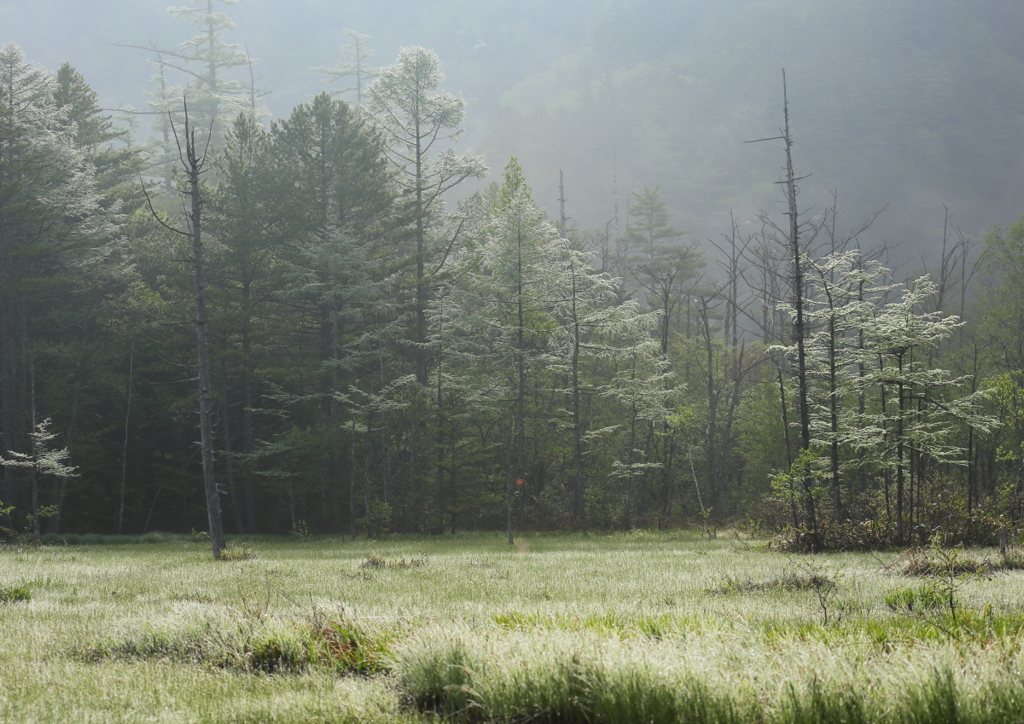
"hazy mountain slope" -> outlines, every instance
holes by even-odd
[[[260,86],[273,92],[264,101],[277,117],[322,88],[310,66],[337,63],[346,26],[374,36],[377,64],[392,62],[400,45],[421,44],[438,51],[447,77],[445,88],[468,97],[467,144],[487,154],[491,167],[501,167],[511,154],[520,156],[541,203],[556,206],[558,169],[565,170],[568,211],[581,226],[602,227],[616,217],[623,226],[630,189],[659,185],[677,224],[700,237],[721,232],[730,207],[746,218],[776,202],[781,150],[777,144],[747,145],[741,141],[775,135],[781,120],[781,67],[788,69],[798,168],[813,175],[804,183],[806,203],[820,203],[836,188],[851,222],[888,202],[891,206],[876,229],[888,239],[921,248],[936,236],[945,202],[965,229],[974,233],[1019,216],[1024,190],[1024,52],[1024,6],[1013,0],[718,0],[566,0],[560,3],[456,0],[436,4],[397,0],[374,3],[298,0],[285,8],[271,0],[245,0],[224,8],[239,26],[228,40],[246,44],[259,61]],[[46,0],[31,4],[0,0],[0,42],[17,41],[31,58],[55,69],[65,59],[81,70],[106,105],[142,104],[151,71],[142,53],[112,43],[174,45],[192,34],[190,27],[167,16],[164,1],[114,0],[101,4]]]
[[[575,52],[506,91],[484,148],[493,154],[517,153],[535,181],[539,196],[553,206],[559,167],[565,170],[573,215],[595,226],[613,217],[617,171],[620,221],[629,187],[659,184],[679,224],[709,235],[722,227],[730,206],[748,216],[779,198],[769,183],[777,178],[782,159],[779,143],[748,145],[741,141],[775,135],[782,120],[781,67],[787,68],[798,171],[814,175],[804,183],[806,201],[822,203],[828,189],[837,189],[851,219],[891,202],[878,229],[892,240],[922,246],[942,220],[941,203],[949,204],[963,228],[976,232],[1019,215],[1024,191],[1024,158],[1018,140],[1024,131],[1024,64],[1005,48],[987,13],[972,14],[972,4],[948,0],[891,3],[879,0],[832,3],[780,0],[773,2],[729,2],[693,16],[701,32],[684,31],[677,46],[655,33],[647,46],[641,40],[652,29],[639,1],[617,26],[621,42]],[[989,5],[1013,17],[1006,6]]]

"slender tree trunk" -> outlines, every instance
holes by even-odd
[[[329,500],[334,526],[337,531],[342,531],[342,514],[341,505],[342,483],[340,404],[336,396],[340,389],[340,375],[339,371],[340,355],[339,347],[341,331],[336,308],[335,310],[332,327],[332,392],[330,400],[330,458],[327,496]]]
[[[371,442],[372,420],[372,412],[367,417],[366,442],[366,461],[364,469],[363,491],[366,539],[372,539],[373,525],[371,513],[370,481],[371,459],[372,446]]]
[[[31,469],[31,501],[33,538],[38,542],[41,536],[41,525],[39,513],[39,445],[37,440],[33,435],[31,447],[32,462]],[[30,425],[33,434],[37,432],[37,415],[34,370],[34,362],[29,355],[28,365],[29,371],[30,415]]]
[[[576,270],[573,266],[571,270],[572,276],[572,317],[573,329],[572,374],[572,403],[575,476],[574,481],[574,501],[578,522],[585,526],[585,520],[584,487],[585,483],[583,461],[582,427],[580,408],[579,364],[581,349],[579,315],[577,303]]]
[[[80,407],[81,387],[85,369],[87,357],[91,356],[91,350],[88,355],[81,355],[76,370],[72,396],[72,402],[66,442],[69,449],[74,445],[76,439],[78,416]],[[54,514],[47,525],[49,533],[60,533],[61,523],[69,478],[68,476],[61,476],[55,483],[55,497]]]
[[[829,322],[830,331],[828,344],[829,364],[829,407],[831,440],[830,441],[830,466],[833,503],[836,516],[845,517],[841,491],[839,443],[839,418],[838,377],[835,320],[831,318]]]
[[[196,147],[194,129],[189,127],[186,108],[185,134],[186,138],[186,171],[188,178],[191,209],[189,216],[191,228],[196,310],[195,320],[197,341],[199,380],[199,405],[202,467],[210,536],[214,556],[219,557],[222,551],[226,548],[221,518],[220,501],[214,471],[214,450],[212,416],[212,387],[208,345],[208,317],[206,307],[204,264],[204,254],[201,225],[202,201],[199,182],[206,156],[199,156]]]
[[[3,404],[0,415],[2,419],[3,445],[6,451],[16,451],[15,408],[16,365],[14,352],[15,344],[10,317],[11,299],[4,299],[0,309],[0,392]],[[15,498],[14,470],[12,466],[3,466],[3,476],[4,482],[2,502],[8,505],[14,504]],[[0,276],[6,269],[8,262],[4,247],[0,243]],[[4,275],[0,277],[0,284],[10,289],[11,280]]]
[[[251,338],[251,293],[250,284],[247,279],[243,287],[243,305],[242,346],[244,357],[242,372],[242,393],[243,397],[242,428],[243,461],[242,466],[243,489],[245,512],[245,530],[251,533],[256,531],[256,495],[251,458],[254,448],[253,418],[252,361]]]
[[[127,399],[125,415],[121,472],[119,488],[118,527],[118,534],[123,533],[123,520],[125,503],[127,458],[132,397],[134,360],[134,341],[132,341],[129,359],[129,373],[127,389]]]
[[[891,488],[892,486],[892,477],[890,468],[887,464],[883,470],[883,476],[884,494],[886,510],[886,518],[889,528],[890,535],[893,521]],[[883,448],[888,446],[890,439],[888,420],[888,402],[884,381],[879,386],[881,416],[882,418]],[[884,361],[880,356],[878,361],[880,373],[884,367]]]
[[[240,505],[235,482],[233,452],[232,447],[229,408],[226,396],[221,407],[221,416],[224,446],[225,465],[227,478],[227,493],[231,507],[237,532],[245,534],[246,530],[244,526],[242,510]]]
[[[788,414],[788,407],[786,399],[784,379],[781,367],[778,370],[778,386],[780,398],[781,412],[784,434],[784,442],[787,470],[792,470],[793,463]],[[797,509],[797,492],[791,475],[790,482],[790,505],[794,528],[799,527],[799,517]]]
[[[905,405],[904,385],[901,378],[897,388],[898,394],[897,444],[897,478],[896,501],[897,535],[897,543],[902,545],[904,541],[905,528],[904,521],[904,424]],[[899,366],[902,379],[902,358]]]
[[[443,358],[439,358],[437,366],[436,405],[437,426],[436,431],[436,474],[440,531],[443,535],[446,526],[445,515],[450,506],[451,502],[445,494],[445,444],[443,398]]]
[[[525,389],[526,379],[525,322],[523,270],[522,231],[520,228],[517,238],[517,336],[516,361],[517,388],[515,422],[516,468],[516,481],[522,481],[525,486]],[[509,545],[513,545],[512,510],[512,498],[513,494],[512,477],[510,474],[507,489],[507,536]],[[574,512],[578,519],[580,515],[578,501],[574,497]]]
[[[417,376],[421,385],[427,386],[427,356],[425,347],[427,322],[426,317],[427,294],[425,274],[425,212],[423,200],[423,176],[424,152],[421,145],[419,122],[418,113],[415,125],[415,146],[414,153],[415,175],[416,255],[416,344]]]
[[[353,416],[351,424],[349,451],[349,511],[350,533],[353,540],[357,537],[356,522],[356,438],[355,417]]]
[[[793,302],[795,313],[794,335],[797,346],[798,417],[800,434],[800,448],[802,452],[807,451],[811,446],[810,418],[805,341],[804,302],[804,284],[800,238],[800,227],[797,203],[797,189],[792,157],[792,140],[789,121],[788,98],[785,75],[783,70],[784,98],[784,139],[786,150],[786,188],[789,222],[789,243],[793,272]],[[801,472],[805,513],[805,525],[811,538],[809,542],[811,548],[818,548],[818,539],[816,506],[813,494],[813,482],[810,467]]]

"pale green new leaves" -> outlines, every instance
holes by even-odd
[[[364,87],[380,73],[379,69],[363,62],[373,56],[373,51],[369,44],[373,37],[346,28],[344,32],[349,38],[351,42],[341,48],[347,60],[334,67],[318,66],[311,69],[324,76],[327,83],[354,82],[354,85],[333,86],[328,89],[333,98],[354,90],[356,106],[362,104]]]
[[[861,261],[856,251],[816,259],[805,259],[809,289],[806,302],[808,375],[811,385],[810,405],[812,437],[818,445],[838,444],[857,452],[856,458],[845,462],[843,467],[894,467],[902,462],[896,456],[897,445],[923,453],[938,461],[960,464],[963,451],[952,443],[955,428],[963,423],[982,431],[994,429],[998,421],[980,412],[985,393],[958,394],[968,377],[953,377],[947,370],[925,366],[929,351],[961,325],[958,317],[924,312],[925,301],[935,293],[935,284],[926,276],[919,278],[908,288],[890,282],[887,270],[876,263]],[[862,414],[853,402],[859,397],[870,401]],[[795,355],[795,346],[774,348],[788,356]],[[789,305],[780,306],[792,315]],[[878,400],[887,399],[884,408]]]
[[[242,89],[240,84],[227,85],[223,79],[218,79],[213,68],[219,69],[245,66],[249,61],[249,57],[235,44],[226,44],[223,39],[223,32],[235,29],[235,23],[224,13],[212,11],[214,1],[227,5],[237,5],[239,0],[193,0],[193,4],[201,7],[169,7],[168,12],[176,18],[186,20],[201,32],[180,44],[179,48],[184,52],[192,51],[189,59],[201,66],[194,72],[195,77],[208,85],[224,84],[220,90],[226,92]]]
[[[0,457],[0,466],[9,467],[34,468],[40,475],[51,475],[61,478],[78,477],[77,467],[64,464],[70,455],[67,448],[56,450],[49,449],[48,445],[57,435],[48,431],[52,419],[48,418],[38,424],[33,432],[29,433],[32,446],[32,453],[21,453],[14,451],[8,451],[9,458]]]
[[[467,178],[483,176],[487,170],[482,157],[468,153],[459,155],[446,146],[461,139],[466,104],[462,97],[437,90],[444,79],[437,54],[424,48],[415,46],[402,48],[396,63],[382,69],[369,90],[369,107],[383,133],[390,160],[400,172],[399,183],[404,187],[422,195],[423,208],[427,208],[444,192]]]
[[[214,4],[236,5],[239,0],[191,0],[196,7],[169,7],[168,12],[174,17],[188,22],[200,32],[179,44],[177,50],[158,50],[155,62],[162,72],[153,78],[159,87],[149,105],[154,110],[161,112],[173,111],[176,125],[181,126],[182,94],[187,98],[193,126],[204,131],[213,130],[214,145],[219,145],[225,130],[240,112],[251,113],[255,118],[263,114],[262,110],[255,107],[254,91],[237,80],[226,77],[225,72],[255,63],[238,45],[225,42],[223,32],[235,29],[233,21],[224,13],[214,11]],[[184,73],[191,79],[183,91],[177,86],[168,88],[162,69],[172,69]],[[165,136],[164,119],[159,117],[156,128]]]

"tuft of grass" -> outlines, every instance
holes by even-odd
[[[999,570],[1020,570],[1024,569],[1024,548],[1017,546],[1011,546],[1006,549],[1005,553],[994,566]]]
[[[394,636],[393,632],[365,627],[342,613],[329,615],[319,609],[309,619],[288,624],[267,620],[256,622],[247,619],[207,617],[176,626],[152,627],[116,640],[94,642],[71,651],[75,658],[92,662],[110,659],[136,659],[167,660],[245,672],[272,673],[300,673],[316,668],[344,674],[374,675],[390,671],[392,658],[390,645]]]
[[[340,673],[365,675],[366,676],[390,672],[393,661],[391,645],[396,633],[385,629],[368,627],[347,616],[343,609],[333,615],[328,615],[322,610],[316,611],[309,625],[310,661]]]
[[[918,548],[904,553],[901,557],[903,561],[899,570],[900,574],[907,577],[924,576],[943,576],[982,575],[993,571],[995,567],[990,560],[962,551],[952,551],[934,548]]]
[[[26,586],[15,586],[13,587],[0,587],[0,603],[13,603],[27,601],[31,600],[31,594],[30,589]]]
[[[246,543],[228,545],[225,549],[221,550],[218,555],[218,560],[225,561],[238,561],[251,560],[256,558],[256,550]]]
[[[591,631],[615,635],[621,638],[642,637],[658,639],[677,634],[684,630],[700,628],[698,622],[685,616],[663,614],[659,615],[641,615],[625,616],[612,611],[599,614],[554,616],[535,611],[526,613],[515,611],[506,611],[494,615],[493,619],[502,629],[511,630],[544,629],[576,632]]]
[[[929,611],[943,608],[948,604],[946,592],[934,583],[927,583],[918,587],[901,587],[886,593],[884,599],[888,608],[894,611],[915,612]]]
[[[556,642],[520,637],[483,640],[459,636],[428,637],[405,649],[398,664],[397,682],[408,707],[455,724],[481,722],[513,724],[526,721],[565,724],[612,724],[642,722],[665,724],[737,724],[748,722],[767,724],[982,724],[1020,722],[1020,699],[1024,686],[1011,672],[980,688],[969,684],[970,676],[959,682],[945,663],[918,672],[902,672],[886,679],[834,677],[835,670],[773,686],[769,681],[760,689],[751,687],[748,680],[730,682],[721,672],[670,663],[644,648],[586,644],[560,637]]]
[[[755,580],[748,578],[728,575],[718,580],[718,585],[708,590],[711,594],[737,594],[762,592],[773,593],[818,590],[824,587],[833,588],[836,582],[821,574],[816,572],[801,573],[787,573],[765,580]]]
[[[389,559],[377,554],[370,554],[359,566],[363,568],[378,569],[402,569],[422,567],[426,565],[427,561],[427,557],[422,555],[418,557],[408,559],[398,558]]]
[[[876,720],[868,707],[863,696],[848,686],[829,689],[817,679],[813,679],[804,691],[800,691],[793,684],[787,685],[785,699],[782,708],[783,713],[781,719],[788,724],[873,724]]]

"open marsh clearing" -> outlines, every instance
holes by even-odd
[[[750,541],[702,538],[694,534],[637,532],[611,535],[527,535],[510,548],[498,534],[346,541],[338,539],[260,540],[248,560],[214,561],[206,543],[183,537],[122,545],[54,546],[0,549],[0,612],[0,719],[13,722],[380,722],[470,721],[627,722],[1007,722],[1024,720],[1024,571],[906,577],[895,553],[794,556],[759,551]],[[935,551],[936,556],[995,560],[996,551]]]

